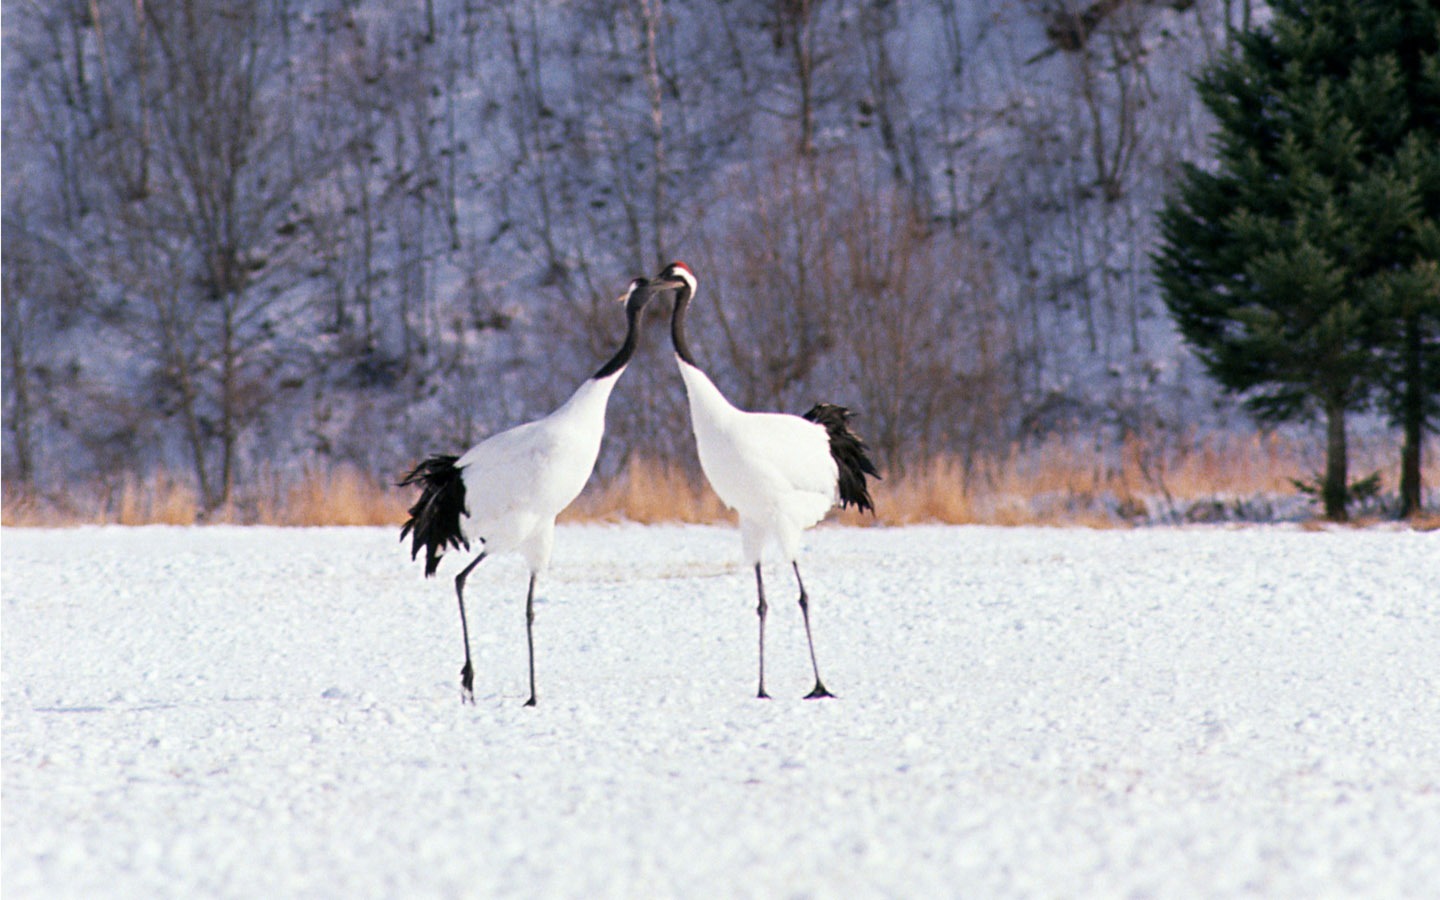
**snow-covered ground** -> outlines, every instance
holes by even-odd
[[[390,530],[257,528],[13,530],[3,532],[3,889],[6,898],[355,896],[780,897],[955,896],[1440,896],[1440,533],[1272,528],[1106,531],[932,527],[815,530],[804,561],[822,673],[839,700],[801,701],[812,682],[791,578],[769,568],[768,702],[756,700],[754,587],[730,528],[566,526],[537,604],[538,709],[525,709],[524,570],[516,558],[486,562],[468,582],[478,704],[459,703],[460,635],[450,577],[424,581]]]

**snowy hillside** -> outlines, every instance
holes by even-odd
[[[5,36],[5,478],[53,493],[75,478],[113,481],[163,468],[194,481],[210,506],[273,471],[347,464],[387,478],[421,453],[467,441],[550,408],[602,359],[622,326],[609,301],[632,277],[684,257],[702,276],[694,323],[699,354],[738,403],[800,410],[823,398],[861,411],[881,457],[901,464],[945,452],[975,458],[1055,434],[1113,444],[1121,434],[1233,425],[1163,311],[1150,271],[1155,213],[1183,161],[1205,161],[1209,126],[1188,79],[1262,9],[1229,0],[1110,2],[636,2],[493,4],[438,0],[413,9],[380,3],[294,0],[180,22],[159,6],[137,21],[130,3],[8,7]],[[663,353],[662,308],[614,409],[602,474],[632,453],[675,459],[686,446],[667,428],[682,406]]]
[[[152,529],[5,530],[3,537],[3,888],[6,899],[116,896],[757,896],[1429,896],[1440,894],[1440,606],[1440,535],[1405,531],[1193,528],[1128,531],[958,528],[822,529],[808,535],[805,561],[820,665],[838,700],[801,701],[811,682],[798,611],[773,570],[767,681],[775,700],[754,700],[755,613],[734,530],[708,527],[563,526],[553,571],[541,581],[536,626],[540,706],[526,710],[522,566],[515,558],[488,562],[468,581],[478,704],[459,703],[460,638],[448,565],[427,583],[388,530]]]

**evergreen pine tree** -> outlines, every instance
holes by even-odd
[[[1401,516],[1419,512],[1422,499],[1422,452],[1426,430],[1440,415],[1440,5],[1430,0],[1414,0],[1398,7],[1387,30],[1376,42],[1375,96],[1357,98],[1358,104],[1389,112],[1376,116],[1374,144],[1393,148],[1382,169],[1387,181],[1377,193],[1394,213],[1388,240],[1380,240],[1370,300],[1377,330],[1381,406],[1403,433],[1400,486]]]
[[[1175,195],[1161,213],[1162,244],[1155,261],[1165,301],[1185,337],[1223,388],[1244,395],[1247,407],[1263,420],[1282,421],[1322,414],[1327,422],[1326,464],[1320,491],[1327,517],[1343,521],[1348,512],[1346,414],[1379,396],[1399,421],[1418,391],[1420,431],[1436,397],[1437,352],[1436,233],[1440,69],[1436,6],[1428,0],[1378,4],[1359,0],[1276,0],[1269,26],[1239,35],[1236,50],[1205,70],[1196,83],[1201,97],[1218,122],[1216,171],[1187,166]]]

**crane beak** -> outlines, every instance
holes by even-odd
[[[658,278],[651,281],[649,286],[652,291],[674,290],[684,287],[686,284],[683,280],[670,278]]]

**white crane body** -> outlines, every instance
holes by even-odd
[[[519,551],[532,572],[540,572],[549,566],[556,517],[576,499],[589,479],[600,451],[608,400],[623,370],[607,377],[587,380],[563,405],[544,418],[526,423],[494,435],[473,447],[455,463],[464,482],[468,514],[460,517],[461,532],[469,542],[483,544],[487,556]]]
[[[701,466],[717,496],[740,517],[742,533],[742,549],[747,565],[761,563],[765,539],[773,537],[785,562],[797,560],[801,532],[821,521],[838,500],[837,487],[838,466],[830,452],[826,428],[795,415],[744,411],[732,406],[701,370],[676,357],[689,400],[691,419]]]

